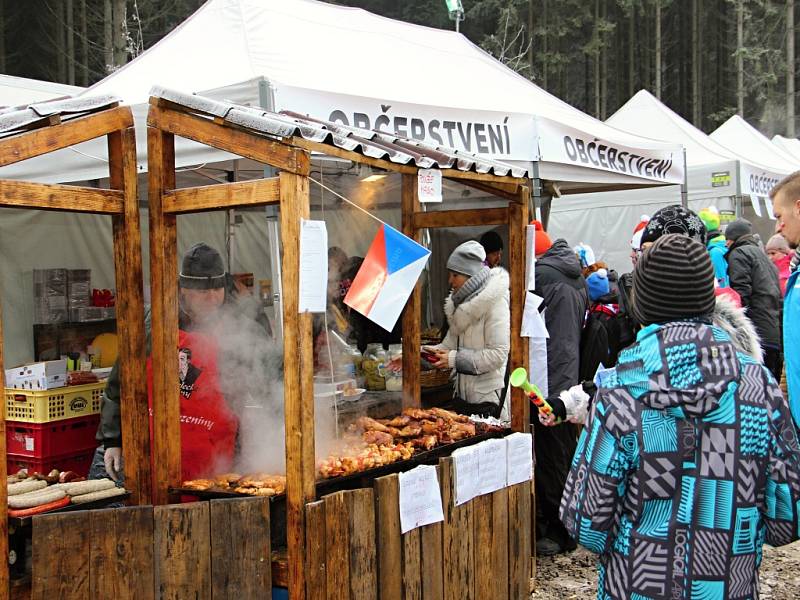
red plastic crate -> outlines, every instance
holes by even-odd
[[[95,437],[100,418],[99,413],[85,416],[45,423],[34,423],[14,421],[6,421],[7,453],[17,456],[44,459],[54,456],[62,456],[96,448],[98,444]]]
[[[7,454],[7,461],[8,473],[11,475],[24,468],[30,473],[37,472],[46,474],[55,469],[62,471],[73,471],[79,475],[86,477],[90,468],[95,449],[91,449],[76,453],[63,455],[53,456],[43,459]]]

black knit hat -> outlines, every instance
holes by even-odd
[[[480,243],[483,247],[487,255],[489,254],[503,249],[503,243],[499,234],[494,231],[488,231],[481,236]]]
[[[713,312],[715,305],[714,269],[708,252],[703,244],[684,235],[672,234],[660,237],[639,259],[634,270],[633,283],[633,310],[635,318],[643,325],[707,316]]]
[[[672,205],[659,210],[652,216],[643,232],[641,243],[653,242],[663,236],[670,234],[682,234],[705,244],[706,234],[706,228],[699,216],[693,211],[678,205]]]
[[[200,289],[204,290],[211,289],[225,288],[226,278],[225,270],[221,256],[215,249],[204,243],[200,242],[191,247],[183,257],[181,271],[179,277],[179,283],[181,288]]]

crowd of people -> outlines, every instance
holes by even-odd
[[[545,555],[571,551],[578,543],[598,554],[598,598],[757,598],[762,544],[782,545],[798,539],[800,520],[800,453],[796,433],[800,420],[800,297],[796,250],[800,242],[800,172],[783,179],[770,193],[777,224],[775,234],[764,244],[746,219],[738,219],[723,226],[716,208],[695,212],[680,206],[665,207],[636,225],[631,243],[632,272],[619,276],[584,244],[571,248],[565,240],[553,240],[537,225],[536,292],[543,297],[549,335],[543,359],[547,364],[546,396],[554,412],[534,419],[537,508],[537,553]]]

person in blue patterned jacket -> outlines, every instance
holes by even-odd
[[[598,594],[599,599],[757,599],[757,576],[764,542],[777,547],[798,539],[798,503],[800,499],[800,450],[787,404],[768,370],[747,354],[737,352],[727,332],[710,324],[714,303],[714,271],[704,245],[688,237],[674,234],[661,237],[640,258],[633,277],[634,312],[643,327],[634,345],[621,352],[618,363],[598,391],[576,450],[561,502],[560,516],[568,532],[582,545],[599,555]]]

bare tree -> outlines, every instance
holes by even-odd
[[[80,76],[81,85],[85,87],[89,85],[89,49],[88,26],[86,4],[86,0],[79,0],[79,16],[80,28],[81,56],[82,60],[80,64],[80,68],[81,78]]]
[[[73,0],[65,0],[65,4],[64,8],[66,13],[65,30],[66,39],[67,81],[70,85],[75,85],[75,60],[74,27],[74,13]]]
[[[655,87],[655,94],[658,99],[661,99],[662,93],[662,36],[661,32],[662,22],[661,0],[655,0]]]
[[[790,137],[795,137],[795,35],[794,12],[794,0],[787,0],[786,5],[786,115],[786,134]]]
[[[702,37],[699,30],[700,26],[702,7],[702,0],[692,0],[692,110],[692,121],[695,126],[700,127],[702,118],[702,54],[701,46],[702,42]]]
[[[111,72],[114,68],[114,32],[113,11],[112,0],[104,0],[103,33],[104,33],[103,40],[105,67],[106,72]]]
[[[128,50],[127,11],[127,4],[126,0],[113,0],[113,34],[114,38],[113,45],[114,64],[115,68],[121,66],[127,62]]]
[[[744,116],[744,22],[744,0],[737,0],[736,8],[737,20],[737,35],[736,58],[737,90],[737,115]]]

